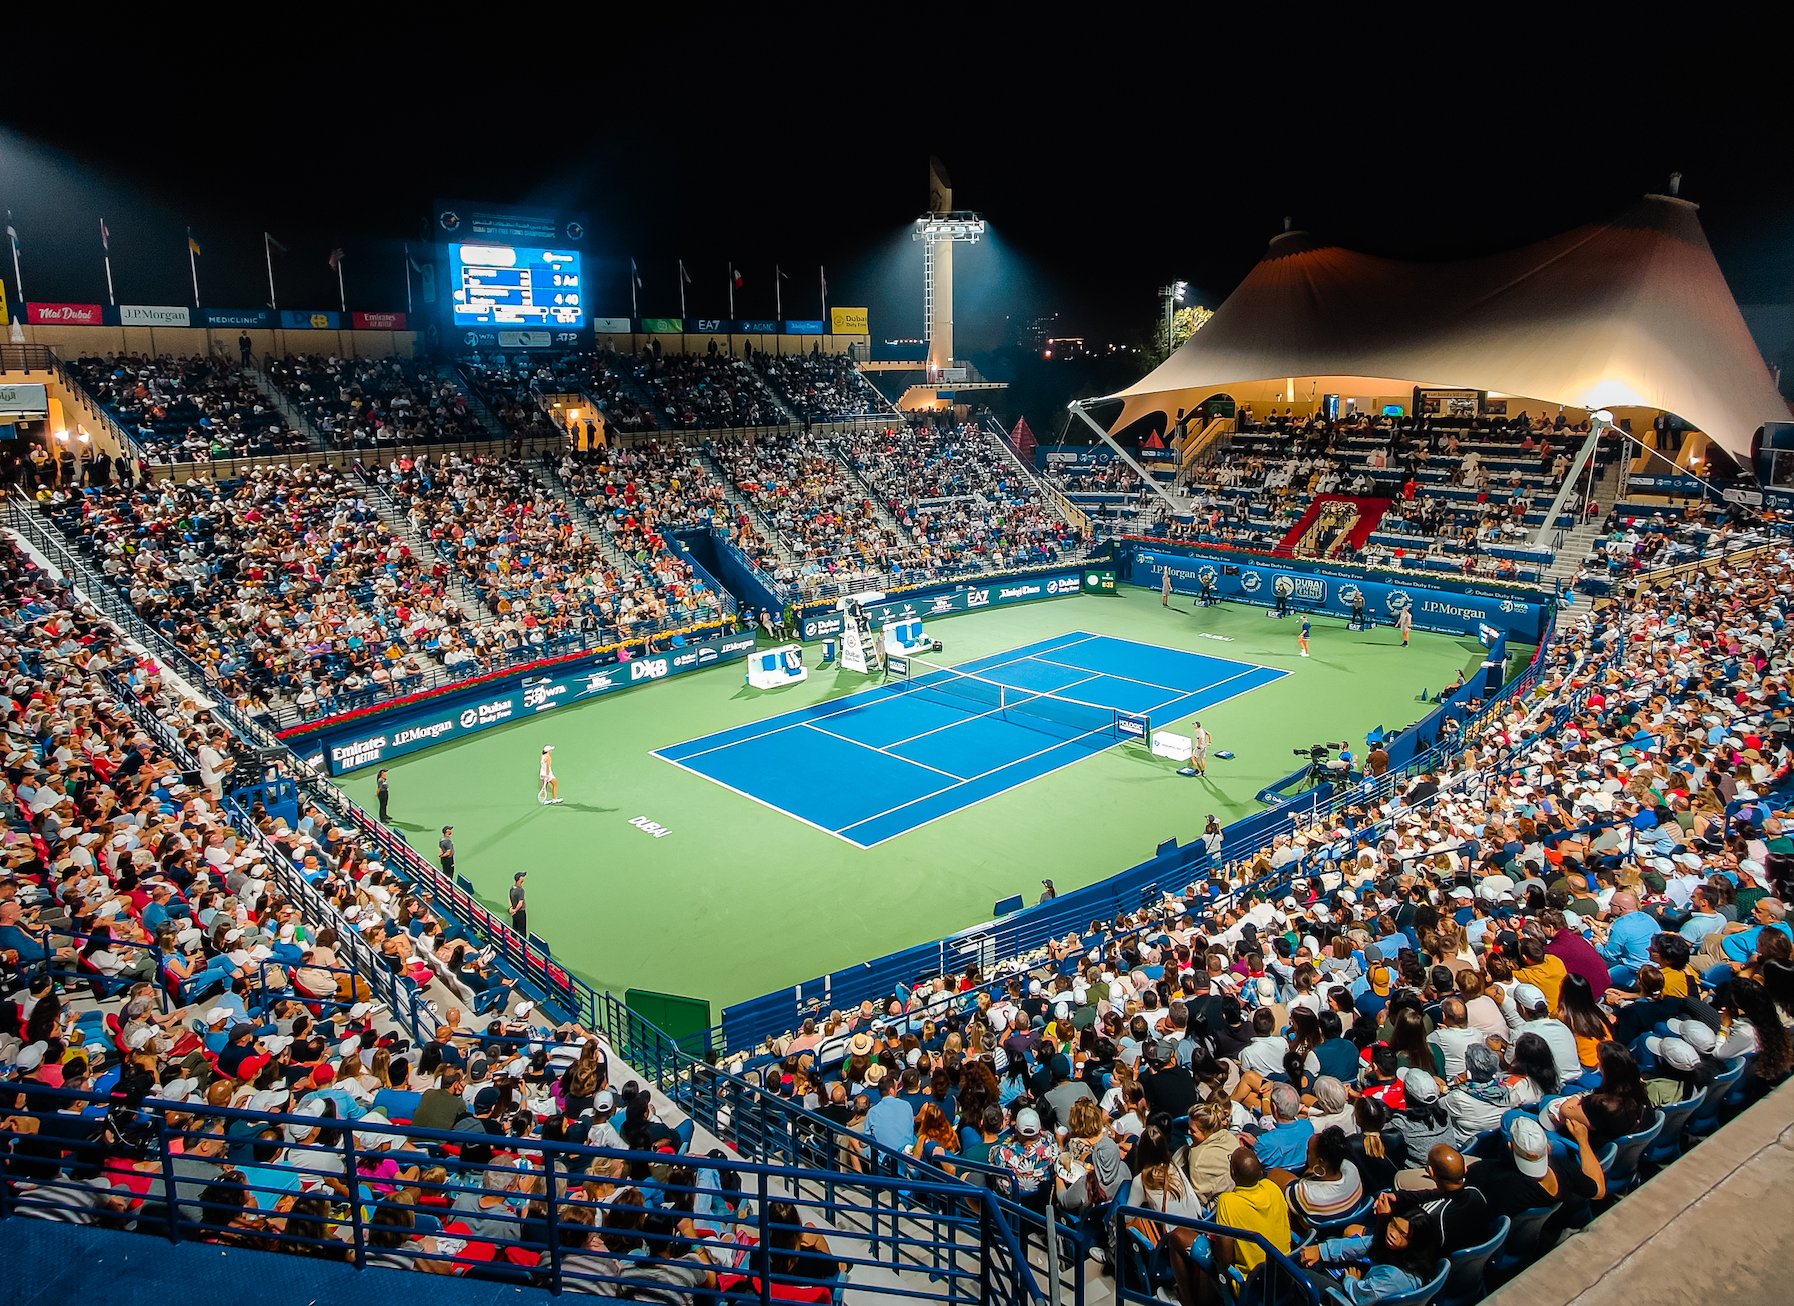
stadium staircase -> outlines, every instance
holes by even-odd
[[[388,486],[380,482],[364,464],[356,463],[356,472],[367,489],[366,500],[381,519],[407,544],[420,559],[435,560],[439,555],[439,550],[413,527],[405,510],[393,496]],[[478,593],[456,567],[448,568],[449,589],[444,595],[459,608],[470,626],[493,621],[493,614],[488,612]]]
[[[625,550],[608,527],[591,509],[583,498],[560,476],[558,468],[551,459],[545,459],[528,465],[527,471],[550,495],[565,502],[575,522],[587,536],[596,542],[606,560],[621,571],[647,575],[647,567]]]
[[[513,439],[513,433],[496,415],[480,396],[456,363],[439,363],[428,369],[432,375],[455,386],[466,398],[468,407],[490,439],[501,441]]]
[[[1321,524],[1320,518],[1330,504],[1351,505],[1358,515],[1344,538],[1332,541],[1326,551],[1328,556],[1348,548],[1354,551],[1362,548],[1392,505],[1392,499],[1326,494],[1314,498],[1303,515],[1285,535],[1274,551],[1281,555],[1309,554],[1313,551],[1305,546],[1311,533]]]
[[[795,411],[785,398],[772,383],[756,360],[757,355],[749,355],[745,360],[750,371],[786,421],[801,429],[804,423],[800,414]]]
[[[1072,528],[1087,535],[1092,527],[1090,517],[1064,494],[1046,482],[1013,445],[1009,436],[993,416],[986,415],[980,427],[981,432],[997,446],[1000,456],[1015,469],[1018,475],[1032,486],[1041,501],[1051,506],[1055,513]]]
[[[242,372],[250,378],[276,411],[285,419],[290,430],[305,434],[309,447],[322,451],[327,449],[328,444],[323,434],[310,420],[258,366],[252,363],[241,367]]]
[[[726,501],[739,513],[745,515],[777,557],[795,573],[799,568],[798,562],[787,546],[782,534],[765,516],[758,507],[741,492],[727,471],[706,446],[697,446],[698,453],[706,469],[723,487]]]
[[[1186,431],[1174,440],[1174,447],[1177,453],[1177,482],[1181,486],[1191,478],[1197,467],[1210,461],[1212,455],[1238,427],[1234,417],[1218,417],[1211,420],[1197,432]]]

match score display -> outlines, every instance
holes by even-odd
[[[448,248],[453,323],[460,327],[555,327],[581,329],[587,324],[581,256],[577,252],[544,248],[487,244],[450,244]]]

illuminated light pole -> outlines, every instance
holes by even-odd
[[[1176,306],[1183,303],[1188,287],[1185,281],[1177,280],[1165,286],[1160,291],[1164,316],[1166,353],[1167,358],[1173,350],[1175,310]]]
[[[953,246],[958,243],[977,243],[986,232],[986,223],[978,213],[953,209],[951,184],[939,160],[930,158],[929,211],[917,219],[912,239],[925,242],[924,311],[928,351],[927,362],[930,385],[938,381],[953,363]]]

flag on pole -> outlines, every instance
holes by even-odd
[[[685,288],[691,283],[691,278],[686,270],[681,257],[679,261],[680,285],[680,295],[681,319],[682,325],[687,312]]]
[[[200,294],[197,276],[197,259],[202,253],[201,244],[193,237],[190,226],[186,231],[187,244],[189,252],[190,271],[194,296],[194,303],[196,308],[200,307]]]
[[[340,265],[344,258],[344,251],[341,247],[333,249],[328,257],[327,264],[332,270],[340,270]]]
[[[736,290],[744,288],[744,278],[740,271],[733,268],[732,263],[730,268],[733,286]]]
[[[269,250],[283,254],[289,253],[288,248],[275,238],[272,237],[270,233],[265,232],[264,235],[266,244]]]
[[[264,230],[265,259],[267,270],[270,294],[269,304],[271,308],[278,310],[278,302],[271,256],[277,251],[284,255],[288,252],[287,248],[277,240],[268,232]]]
[[[199,242],[194,238],[189,230],[187,237],[187,243],[191,256],[199,256],[203,255],[203,250]]]
[[[635,260],[632,257],[630,263],[633,281],[635,287],[638,291],[643,288],[643,283],[639,268]]]
[[[825,268],[819,264],[819,278],[822,315],[824,319],[828,319],[827,297],[828,291]]]
[[[109,231],[105,221],[102,217],[99,222],[103,254],[103,261],[108,289],[108,303],[115,305],[116,300],[109,253]]]
[[[691,285],[691,278],[687,272],[681,259],[679,262],[679,268],[682,284]]]

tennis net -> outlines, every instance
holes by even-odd
[[[1110,705],[1079,700],[1047,692],[1017,687],[911,656],[901,660],[907,693],[920,695],[937,702],[994,717],[1070,740],[1088,740],[1098,747],[1123,739],[1150,740],[1150,722],[1144,714],[1127,712]]]

